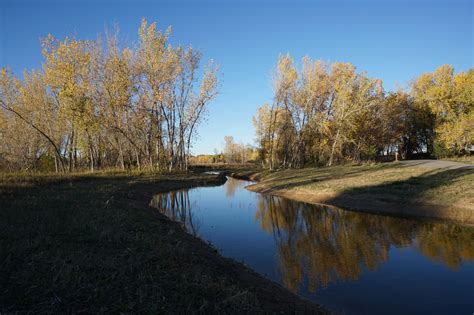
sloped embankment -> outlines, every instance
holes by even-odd
[[[385,164],[350,166],[340,166],[291,170],[243,172],[232,174],[235,178],[249,179],[257,182],[247,187],[251,191],[266,193],[309,203],[322,203],[352,210],[409,217],[418,217],[451,220],[461,224],[474,225],[474,169],[469,167],[461,168],[441,168],[437,169],[395,163]]]

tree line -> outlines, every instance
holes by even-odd
[[[234,140],[233,136],[224,136],[224,144],[223,148],[220,152],[216,149],[214,149],[214,154],[202,154],[190,157],[190,162],[195,165],[210,164],[239,164],[254,163],[258,162],[259,156],[259,149],[256,147],[249,144],[239,143]]]
[[[381,80],[368,77],[365,72],[358,72],[352,64],[337,62],[330,64],[320,61],[314,61],[307,57],[303,58],[300,70],[290,55],[282,55],[278,60],[273,79],[274,95],[272,105],[265,104],[259,108],[253,120],[260,149],[259,157],[263,164],[271,169],[277,167],[301,167],[308,164],[329,166],[336,162],[370,160],[392,156],[396,153],[402,158],[410,158],[418,155],[434,157],[468,154],[472,149],[474,142],[474,69],[455,74],[451,66],[443,65],[431,73],[422,74],[411,83],[409,91],[385,92]]]
[[[230,163],[242,163],[240,164],[257,161],[258,157],[258,150],[254,147],[248,144],[240,143],[236,142],[232,136],[224,136],[224,149],[223,153],[225,158],[225,162]]]
[[[138,44],[121,48],[117,34],[107,35],[105,40],[78,40],[73,38],[57,39],[50,35],[42,41],[42,53],[44,57],[42,69],[25,72],[22,80],[15,77],[8,69],[2,68],[0,76],[0,167],[11,170],[48,169],[63,172],[87,168],[119,167],[123,169],[129,167],[171,170],[187,170],[191,148],[199,126],[207,114],[207,106],[218,94],[218,69],[211,60],[202,71],[199,67],[202,57],[200,52],[190,47],[172,46],[169,42],[170,28],[163,32],[158,30],[155,23],[149,24],[144,18],[138,31]]]

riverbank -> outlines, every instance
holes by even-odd
[[[112,173],[65,175],[0,175],[0,312],[68,313],[73,312],[104,313],[247,313],[325,313],[319,306],[301,299],[289,291],[259,275],[243,265],[219,255],[213,247],[185,232],[179,224],[168,219],[148,205],[156,193],[190,187],[222,184],[226,178],[221,176],[198,174],[185,175],[181,174],[167,175]]]
[[[426,166],[421,162],[408,164],[398,163],[387,163],[368,165],[324,167],[273,171],[251,171],[235,173],[235,177],[256,180],[256,184],[246,187],[253,192],[267,193],[291,199],[311,203],[322,203],[352,210],[374,213],[378,213],[409,217],[419,217],[452,220],[459,223],[470,225],[474,225],[474,168],[470,167],[446,168],[435,168],[431,163]]]

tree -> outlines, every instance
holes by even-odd
[[[61,169],[64,169],[64,163],[61,154],[60,145],[54,140],[54,136],[51,134],[52,128],[47,119],[41,119],[43,114],[50,114],[54,109],[50,105],[45,88],[38,74],[29,75],[25,73],[25,83],[24,85],[5,69],[2,68],[0,82],[0,107],[11,114],[4,113],[3,120],[8,120],[3,123],[11,128],[5,127],[4,137],[7,139],[16,140],[9,146],[5,143],[6,148],[2,149],[11,153],[18,147],[16,158],[21,158],[27,156],[24,149],[28,148],[27,144],[32,137],[27,133],[34,131],[34,135],[40,135],[47,143],[53,147],[55,156],[59,161],[61,165]],[[39,159],[37,149],[34,158]],[[29,148],[26,152],[32,152]],[[5,134],[9,131],[9,136]],[[23,134],[27,138],[22,138]],[[28,167],[24,165],[22,168]],[[23,130],[25,126],[27,129]]]
[[[225,144],[224,149],[224,155],[226,163],[246,163],[250,161],[255,161],[257,157],[258,153],[257,149],[256,149],[250,145],[241,143],[235,143],[233,136],[225,136],[224,139]]]
[[[68,153],[69,171],[73,170],[77,167],[78,161],[78,151],[84,152],[88,152],[92,145],[91,135],[96,127],[95,113],[96,113],[90,94],[92,81],[91,74],[91,61],[93,57],[95,43],[91,41],[84,41],[66,38],[63,42],[50,35],[43,42],[43,55],[45,59],[43,66],[45,81],[51,91],[53,99],[56,103],[54,106],[58,109],[60,120],[64,120],[67,140],[65,149]]]
[[[473,98],[472,90],[474,69],[454,75],[454,70],[449,66],[442,66],[433,73],[424,74],[415,80],[409,93],[398,91],[385,94],[381,80],[368,77],[365,72],[357,72],[353,64],[337,62],[329,65],[321,61],[313,61],[307,57],[303,58],[300,70],[289,55],[279,56],[275,71],[273,102],[271,106],[267,104],[257,109],[257,114],[253,119],[255,127],[261,162],[271,169],[275,167],[301,167],[308,164],[325,165],[331,166],[336,162],[369,160],[393,157],[396,152],[407,158],[422,154],[430,155],[434,153],[438,156],[468,152],[472,146],[474,129]]]
[[[147,27],[147,21],[143,20],[139,30],[140,44],[137,54],[137,64],[141,79],[143,94],[149,101],[147,109],[150,114],[150,120],[154,121],[158,126],[159,139],[158,144],[164,144],[163,138],[166,138],[166,162],[170,170],[176,167],[180,169],[187,169],[188,165],[187,158],[196,129],[206,112],[206,105],[216,97],[218,84],[217,75],[217,68],[211,62],[206,69],[197,93],[194,89],[194,84],[196,83],[198,66],[202,55],[190,47],[185,50],[181,47],[174,49],[166,43],[170,32],[169,28],[164,34],[156,31],[156,27],[154,23]]]
[[[146,167],[173,170],[187,170],[193,142],[196,137],[200,123],[206,118],[208,104],[218,95],[218,67],[211,60],[202,72],[199,68],[202,58],[201,53],[192,48],[173,47],[169,43],[170,29],[163,33],[157,30],[155,22],[149,25],[143,18],[139,31],[139,42],[137,48],[121,47],[117,33],[107,37],[105,44],[99,39],[86,41],[67,37],[62,41],[50,35],[42,41],[43,69],[25,73],[23,80],[19,80],[4,68],[1,73],[0,92],[1,137],[8,140],[0,145],[0,154],[2,162],[7,158],[14,169],[41,168],[39,161],[53,158],[57,169],[72,171],[89,167],[92,172],[99,167]]]
[[[261,151],[263,158],[268,159],[270,168],[274,168],[274,160],[283,167],[301,167],[308,163],[321,163],[326,160],[329,166],[337,159],[348,156],[358,160],[363,156],[375,155],[377,144],[373,136],[380,116],[380,108],[383,97],[383,89],[379,80],[369,78],[363,73],[357,73],[354,66],[349,63],[337,63],[327,65],[321,61],[314,62],[308,56],[303,59],[300,73],[290,55],[280,56],[277,64],[274,81],[274,103],[271,108],[267,105],[258,109],[258,116],[254,118],[254,123],[257,127],[257,137],[264,146]]]
[[[412,94],[416,103],[419,108],[429,111],[432,115],[435,135],[434,140],[438,155],[443,155],[456,154],[467,151],[474,142],[474,116],[473,112],[474,104],[474,96],[472,91],[474,84],[474,70],[471,69],[467,72],[460,72],[454,76],[454,69],[448,65],[443,65],[437,69],[432,73],[425,73],[415,80],[412,86]]]

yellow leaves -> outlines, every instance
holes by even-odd
[[[443,143],[445,147],[452,149],[461,146],[461,147],[465,144],[474,143],[474,111],[470,111],[469,113],[459,115],[457,119],[454,121],[447,122],[438,126],[436,130],[437,136],[438,136],[437,140],[442,143]]]
[[[285,78],[288,83],[290,83],[296,80],[297,78],[297,69],[295,64],[294,66],[294,62],[293,60],[289,54],[283,56],[281,56],[278,62],[278,69],[281,75]]]
[[[442,144],[449,149],[458,149],[470,144],[474,141],[472,134],[474,126],[473,112],[474,102],[474,88],[473,73],[472,69],[467,72],[460,72],[455,75],[453,67],[449,65],[443,65],[437,69],[432,73],[426,73],[417,78],[412,86],[412,93],[415,99],[417,106],[421,108],[427,108],[436,116],[436,130],[437,142]]]
[[[321,129],[322,134],[328,135],[332,134],[331,133],[332,128],[333,130],[334,124],[333,122],[329,120],[326,120],[321,123],[320,131]],[[328,143],[328,141],[324,142],[327,143]]]
[[[109,52],[106,58],[104,69],[104,78],[103,83],[107,93],[107,99],[110,106],[115,107],[120,104],[126,104],[131,96],[132,78],[132,61],[131,59],[133,54],[130,49],[125,49],[121,52],[117,50],[109,48]],[[116,107],[114,110],[118,110]]]
[[[276,97],[278,101],[282,102],[292,92],[291,90],[295,83],[298,75],[296,66],[291,56],[288,54],[286,55],[281,55],[278,60],[276,70],[274,83],[276,92]]]
[[[213,98],[217,94],[218,80],[217,75],[218,71],[218,67],[214,63],[212,59],[206,67],[204,75],[200,87],[199,102],[204,101],[202,100]],[[196,68],[195,59],[193,62],[193,72]]]
[[[452,66],[445,64],[436,69],[434,73],[433,74],[433,78],[436,85],[442,85],[446,86],[451,84],[454,72],[454,68]]]
[[[90,71],[93,47],[94,43],[85,41],[72,40],[66,37],[64,41],[60,41],[48,35],[47,40],[43,42],[43,53],[45,60],[43,67],[45,78],[49,85],[54,89],[60,90],[69,89],[61,93],[69,97],[78,91],[87,89],[87,82]]]
[[[256,130],[256,132],[257,136],[262,138],[265,137],[265,133],[268,131],[271,121],[271,110],[270,106],[266,103],[265,104],[258,108],[257,109],[257,115],[253,117],[253,123]]]
[[[378,79],[376,81],[376,93],[378,96],[382,96],[384,92],[382,80]]]
[[[474,110],[474,69],[472,69],[467,72],[459,72],[454,78],[454,94],[455,102],[459,105],[458,112],[469,112]]]
[[[332,81],[336,83],[335,84],[343,86],[344,85],[348,86],[355,80],[356,76],[355,66],[350,63],[338,62],[336,62],[331,65],[331,75]]]
[[[22,84],[20,80],[18,80],[7,68],[2,68],[0,74],[0,106],[6,108],[10,108],[15,106],[17,102],[18,91]]]
[[[444,117],[449,116],[449,112],[452,110],[453,102],[453,95],[455,82],[453,74],[453,68],[448,65],[444,65],[436,69],[434,73],[426,73],[417,78],[413,84],[413,93],[420,107],[427,106],[439,117]]]
[[[177,63],[178,56],[176,51],[168,43],[168,38],[171,32],[171,28],[168,28],[165,34],[156,31],[156,24],[153,23],[147,27],[147,20],[143,19],[139,31],[140,41],[137,56],[139,60],[138,63],[141,71],[147,72],[150,77],[150,73],[161,74],[153,78],[154,84],[158,85],[171,78],[176,75],[176,70],[174,67]]]
[[[44,57],[43,72],[26,73],[24,82],[16,79],[5,68],[0,71],[0,97],[4,108],[8,111],[18,105],[29,123],[35,123],[38,131],[55,147],[56,155],[60,157],[61,163],[71,158],[72,153],[81,155],[88,154],[92,167],[104,145],[112,145],[112,150],[108,153],[113,161],[116,148],[124,163],[124,153],[135,155],[137,165],[143,163],[139,160],[147,155],[147,163],[154,167],[156,161],[164,162],[168,158],[169,168],[175,167],[177,151],[180,168],[187,167],[187,158],[196,129],[206,112],[206,104],[216,96],[218,85],[218,67],[211,63],[205,70],[203,75],[197,71],[202,55],[192,48],[173,47],[168,42],[171,27],[163,33],[157,30],[156,23],[148,24],[144,18],[139,29],[139,47],[120,49],[116,35],[107,36],[106,48],[101,40],[85,41],[67,37],[63,41],[48,35],[42,42],[42,53]],[[199,87],[196,83],[202,78]],[[114,139],[108,139],[111,133]]]

